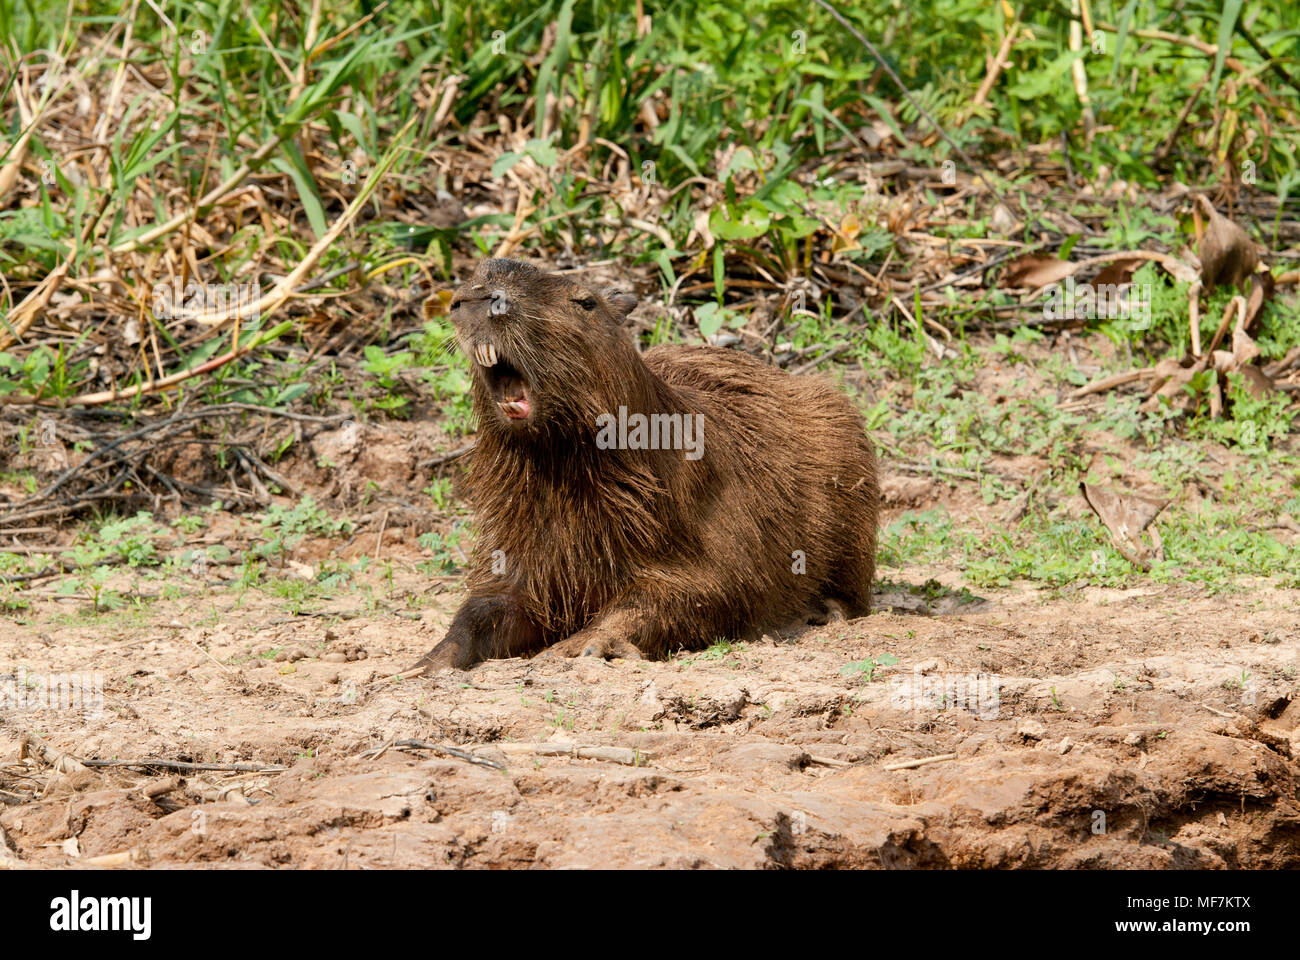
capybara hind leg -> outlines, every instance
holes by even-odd
[[[468,598],[457,612],[443,640],[415,665],[415,669],[431,670],[446,667],[466,669],[484,660],[519,656],[536,650],[542,643],[542,631],[526,614],[519,603],[507,595],[481,595]]]
[[[803,622],[812,626],[823,626],[829,623],[840,622],[852,616],[857,616],[862,614],[847,614],[845,603],[835,591],[828,591],[810,601],[809,607]],[[869,610],[869,594],[867,604]]]
[[[809,615],[807,623],[814,626],[822,626],[832,623],[843,622],[846,618],[845,609],[843,604],[837,597],[828,595],[821,598],[814,603],[814,612]]]
[[[852,619],[869,615],[871,611],[871,593],[874,565],[870,558],[855,558],[840,565],[840,573],[826,584],[823,595],[831,601],[838,603],[845,618]]]
[[[866,584],[850,590],[838,589],[828,595],[829,601],[838,605],[844,618],[851,619],[868,616],[872,610],[870,585]]]

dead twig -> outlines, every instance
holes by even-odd
[[[500,763],[468,752],[454,747],[415,740],[393,741],[392,746],[405,749],[429,750],[469,762],[501,771],[505,771],[505,766]]]
[[[288,767],[281,765],[267,765],[252,763],[217,764],[213,763],[194,763],[158,758],[145,758],[137,760],[82,760],[82,765],[89,767],[131,767],[158,768],[186,772],[197,772],[201,771],[243,773],[275,773],[288,771]]]
[[[476,446],[476,442],[471,442],[461,447],[421,462],[416,465],[421,469],[440,467],[473,452]]]
[[[938,755],[882,765],[882,769],[889,771],[894,771],[917,768],[936,763],[950,761],[958,758],[956,753]]]

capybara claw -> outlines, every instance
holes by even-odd
[[[644,659],[641,652],[634,644],[623,640],[614,640],[597,637],[582,637],[576,636],[555,644],[538,654],[535,659],[549,659],[583,657],[594,657],[606,660],[620,658],[632,660]]]

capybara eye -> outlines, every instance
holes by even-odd
[[[577,304],[587,311],[591,311],[595,309],[596,301],[594,297],[589,296],[584,298],[575,298],[570,302]]]

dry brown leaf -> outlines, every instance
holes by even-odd
[[[1182,372],[1184,368],[1183,362],[1176,358],[1166,358],[1157,362],[1154,368],[1153,380],[1150,392],[1154,393],[1159,383]]]
[[[1104,285],[1119,286],[1130,282],[1133,275],[1136,271],[1145,261],[1138,259],[1124,259],[1115,261],[1102,269],[1091,282],[1094,287]]]
[[[1243,327],[1239,325],[1233,330],[1232,347],[1232,355],[1237,367],[1241,368],[1250,363],[1253,359],[1261,354],[1261,350],[1247,333]]]
[[[1258,316],[1264,303],[1272,298],[1276,284],[1272,273],[1268,270],[1251,274],[1251,291],[1248,299],[1245,322],[1245,327],[1248,331]]]
[[[1276,389],[1274,382],[1268,375],[1254,365],[1247,365],[1238,368],[1237,372],[1242,376],[1243,384],[1252,397],[1259,399]]]
[[[832,251],[837,253],[853,251],[861,248],[857,240],[861,230],[861,224],[856,214],[849,213],[833,228]]]
[[[455,294],[450,290],[441,290],[436,292],[423,302],[422,307],[423,316],[427,320],[446,315],[449,311],[449,305]]]
[[[1212,291],[1218,284],[1240,284],[1253,274],[1259,261],[1257,248],[1245,231],[1236,223],[1218,213],[1205,195],[1198,195],[1197,204],[1207,219],[1204,236],[1198,251],[1202,269],[1202,279],[1207,291]]]
[[[1011,234],[1019,225],[1019,221],[1004,204],[999,203],[995,207],[989,221],[989,229],[992,234],[1005,236]]]
[[[900,236],[909,229],[914,212],[914,204],[910,194],[904,194],[891,203],[886,214],[886,227],[896,236]]]
[[[1231,351],[1223,350],[1215,350],[1212,354],[1213,365],[1217,373],[1225,373],[1233,371],[1236,367],[1236,361]]]
[[[1024,288],[1037,289],[1062,280],[1072,275],[1077,268],[1074,263],[1054,257],[1031,254],[1025,254],[1010,261],[1001,276],[999,286],[1005,288]]]
[[[1163,550],[1153,528],[1153,549],[1148,549],[1141,539],[1141,534],[1170,502],[1095,486],[1080,482],[1080,489],[1085,501],[1105,526],[1116,549],[1130,561],[1144,568],[1149,567],[1149,557],[1154,553],[1158,559],[1163,559]]]
[[[1155,365],[1150,386],[1151,396],[1138,408],[1142,413],[1158,409],[1162,398],[1180,402],[1185,409],[1193,400],[1183,389],[1201,370],[1212,369],[1216,375],[1208,390],[1210,418],[1218,418],[1223,412],[1226,374],[1237,373],[1243,378],[1245,388],[1256,398],[1262,397],[1275,388],[1272,379],[1251,362],[1262,352],[1246,331],[1249,309],[1244,298],[1238,295],[1225,305],[1224,317],[1205,355],[1192,363],[1188,357],[1181,360],[1166,358]],[[1232,350],[1218,349],[1235,313],[1237,319],[1232,328]]]
[[[1208,355],[1184,367],[1183,361],[1173,360],[1164,360],[1157,364],[1156,373],[1150,384],[1151,396],[1139,406],[1139,412],[1150,412],[1159,408],[1161,404],[1161,398],[1167,398],[1172,401],[1181,400],[1184,407],[1191,399],[1183,389],[1197,373],[1207,369],[1212,358]]]

